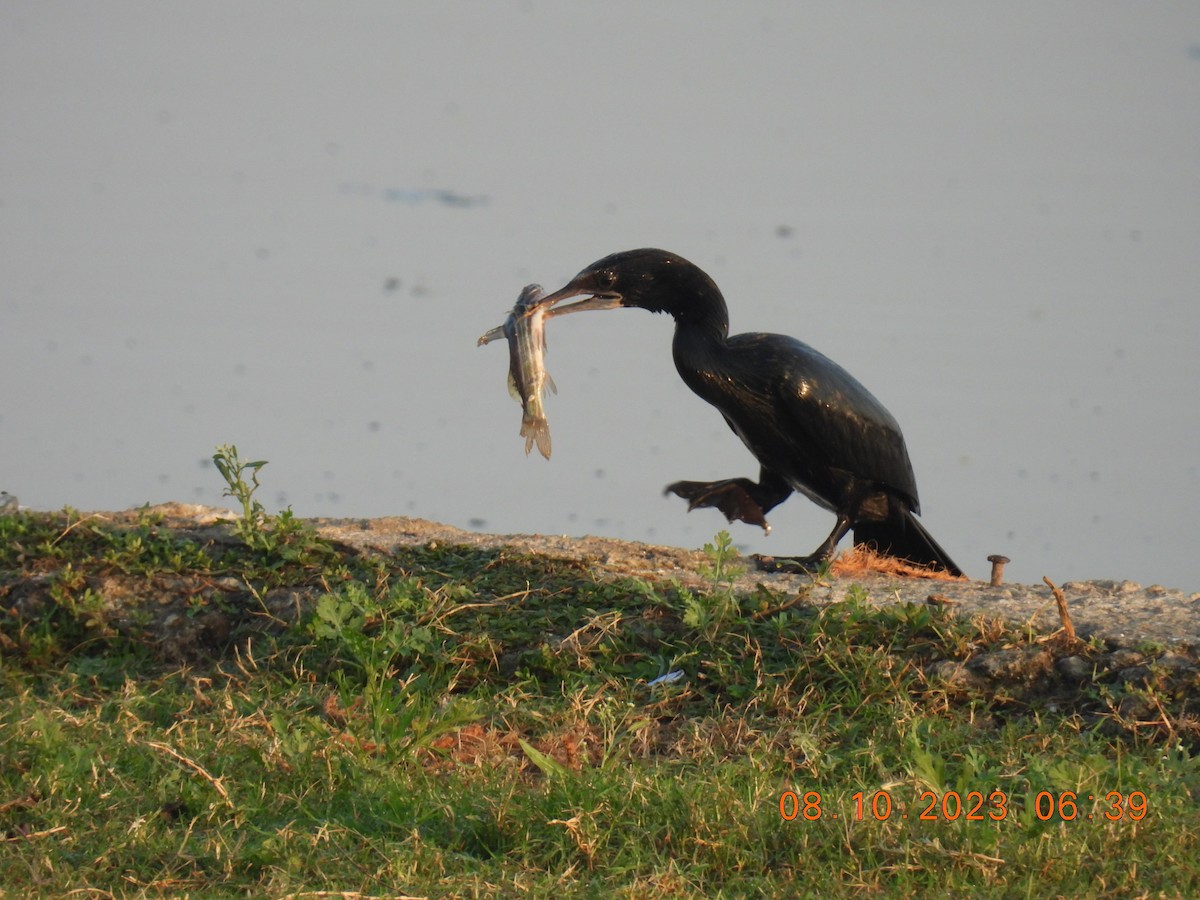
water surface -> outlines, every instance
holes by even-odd
[[[1128,578],[1200,591],[1195,536],[1200,253],[1200,7],[1093,3],[873,7],[869,15],[841,5],[676,3],[470,4],[53,5],[11,1],[0,8],[0,368],[0,485],[33,508],[113,508],[166,500],[224,503],[209,455],[220,442],[265,459],[263,502],[305,515],[416,515],[483,530],[603,535],[698,547],[725,522],[660,494],[666,482],[754,474],[758,468],[717,414],[685,389],[670,364],[670,321],[634,310],[570,317],[550,326],[552,461],[524,455],[500,346],[474,346],[530,280],[553,289],[594,259],[621,248],[665,246],[702,265],[725,290],[734,329],[789,332],[841,362],[893,411],[909,440],[927,526],[968,571],[983,576],[988,553],[1006,553],[1016,579]],[[771,514],[771,536],[739,523],[730,530],[747,550],[807,553],[832,527],[829,515],[796,497]]]

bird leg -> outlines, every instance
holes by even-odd
[[[761,467],[759,483],[746,478],[735,478],[709,482],[678,481],[666,486],[664,494],[673,493],[689,501],[689,511],[702,507],[711,507],[720,510],[730,522],[738,520],[762,527],[766,533],[770,534],[770,527],[765,518],[765,514],[784,500],[792,493],[792,487],[780,476],[765,467]]]
[[[766,533],[770,533],[770,527],[766,520],[763,506],[754,495],[760,486],[746,478],[735,478],[711,482],[677,481],[664,488],[664,495],[673,493],[689,502],[688,511],[703,507],[716,508],[724,514],[729,522],[737,520],[762,527]]]
[[[845,514],[839,514],[833,530],[821,545],[811,555],[804,557],[774,557],[757,554],[751,556],[760,570],[770,572],[801,574],[815,572],[832,558],[838,544],[851,528],[851,518]]]

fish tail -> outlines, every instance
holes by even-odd
[[[525,452],[529,454],[535,442],[539,451],[544,458],[549,459],[551,455],[551,437],[548,422],[545,417],[536,417],[528,416],[523,418],[520,434],[526,439]]]

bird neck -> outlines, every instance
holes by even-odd
[[[687,341],[704,342],[712,342],[719,345],[724,344],[729,335],[729,323],[727,307],[723,297],[718,289],[713,284],[710,289],[694,292],[688,302],[676,306],[670,310],[676,324],[676,338],[684,337]]]
[[[712,402],[716,400],[713,391],[719,391],[718,383],[726,379],[728,323],[722,315],[698,318],[676,316],[676,324],[672,347],[672,355],[678,372],[687,385],[696,393]]]

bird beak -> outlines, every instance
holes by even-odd
[[[620,294],[612,293],[593,293],[586,286],[582,286],[573,281],[554,293],[544,296],[539,305],[551,306],[569,298],[589,294],[585,299],[549,311],[546,317],[551,317],[580,311],[614,309],[622,306],[622,299]]]

